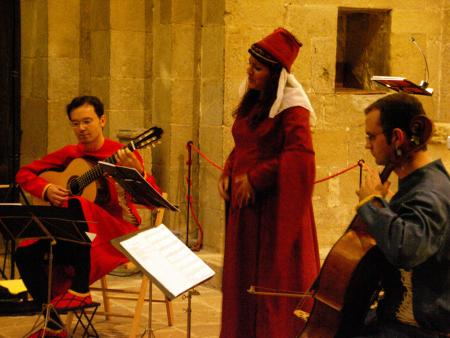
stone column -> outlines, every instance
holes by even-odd
[[[23,68],[22,79],[22,125],[23,135],[21,144],[22,150],[22,164],[27,163],[63,145],[75,141],[71,133],[57,133],[54,131],[69,128],[65,110],[67,98],[77,95],[78,91],[79,59],[79,37],[80,5],[79,0],[70,0],[62,2],[57,0],[41,1],[23,1],[21,2],[22,26],[22,64]]]
[[[154,24],[153,29],[153,66],[153,84],[152,123],[165,129],[162,143],[153,150],[153,166],[154,172],[164,190],[168,192],[168,198],[181,206],[182,211],[178,213],[168,213],[164,217],[172,229],[184,234],[186,207],[185,197],[186,193],[185,177],[186,173],[186,144],[190,139],[197,143],[198,135],[198,120],[199,116],[198,101],[199,90],[198,67],[199,34],[197,21],[198,0],[181,1],[169,0],[153,1]],[[194,172],[193,177],[197,177]]]

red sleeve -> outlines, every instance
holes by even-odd
[[[41,173],[48,170],[63,170],[73,158],[78,157],[76,153],[76,147],[69,145],[45,156],[42,159],[36,160],[31,163],[20,168],[16,175],[16,183],[20,185],[24,190],[39,198],[43,198],[43,194],[44,190],[49,183],[49,182],[38,176]]]
[[[268,159],[260,163],[254,168],[248,172],[249,181],[253,188],[260,191],[269,189],[277,184],[279,173],[279,166],[281,160],[291,163],[295,166],[294,162],[302,164],[308,162],[310,157],[314,158],[314,153],[312,143],[309,121],[309,112],[305,109],[301,107],[292,107],[282,112],[282,120],[281,127],[283,130],[284,142],[282,150],[278,157]],[[300,165],[301,170],[303,165]],[[301,175],[301,172],[296,173]]]
[[[224,174],[228,176],[231,176],[231,172],[234,164],[235,151],[234,147],[233,149],[229,155],[225,163],[224,170]]]

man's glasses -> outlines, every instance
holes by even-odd
[[[93,120],[92,118],[88,118],[80,121],[74,120],[70,121],[70,123],[71,127],[76,128],[78,128],[82,126],[88,127],[91,123],[92,125]]]

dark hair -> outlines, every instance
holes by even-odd
[[[280,74],[282,69],[280,64],[270,64],[261,59],[257,58],[258,60],[269,68],[269,77],[265,84],[265,87],[260,91],[252,89],[247,90],[241,101],[233,113],[233,117],[246,117],[257,104],[259,107],[259,111],[252,118],[250,122],[250,127],[254,128],[269,115],[270,110],[276,98]]]
[[[94,96],[78,96],[80,97],[75,97],[66,107],[66,111],[69,119],[71,119],[70,115],[73,110],[77,108],[86,104],[92,105],[96,114],[99,118],[104,115],[104,108],[103,104],[100,99]]]
[[[404,131],[409,137],[413,136],[411,134],[410,125],[412,118],[418,115],[426,115],[421,102],[414,96],[402,93],[396,93],[381,98],[369,105],[364,111],[366,115],[373,110],[376,109],[380,111],[380,123],[389,145],[391,142],[392,133],[393,129],[398,128]]]

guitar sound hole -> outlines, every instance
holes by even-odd
[[[81,195],[82,190],[79,184],[76,179],[78,177],[71,177],[69,180],[68,185],[68,189],[72,195],[77,196]]]

